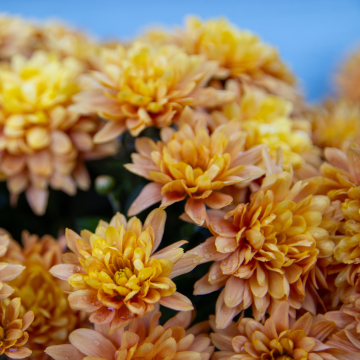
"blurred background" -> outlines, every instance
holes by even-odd
[[[224,16],[240,27],[255,32],[266,41],[276,46],[284,60],[288,63],[301,81],[302,88],[308,99],[312,101],[321,99],[332,90],[332,75],[346,54],[350,52],[355,46],[360,44],[360,0],[303,0],[299,1],[279,0],[220,0],[195,1],[191,0],[138,0],[134,1],[114,0],[54,0],[1,0],[1,11],[41,20],[52,18],[61,19],[100,38],[115,39],[113,38],[129,39],[148,26],[156,24],[171,27],[182,24],[186,14],[195,14],[205,19],[213,17]]]
[[[212,0],[202,1],[186,0],[178,1],[142,0],[132,1],[110,0],[0,0],[0,11],[42,21],[53,19],[62,20],[101,39],[113,40],[118,39],[129,40],[151,25],[160,25],[171,27],[182,24],[185,16],[189,14],[195,14],[205,19],[222,16],[226,17],[241,28],[253,31],[266,41],[279,49],[281,56],[293,70],[307,99],[312,102],[317,102],[329,95],[333,90],[333,74],[344,59],[360,42],[360,0],[303,0],[299,1],[279,0],[258,0],[254,1],[236,0]],[[115,188],[108,196],[96,193],[93,186],[89,192],[78,191],[76,197],[70,197],[62,192],[51,190],[47,212],[43,217],[34,216],[22,194],[16,209],[10,207],[5,183],[0,183],[0,227],[6,228],[18,241],[22,230],[27,229],[32,233],[57,235],[58,231],[68,227],[78,232],[84,228],[94,231],[99,219],[109,220],[117,210],[125,213],[146,182],[142,177],[133,175],[124,169],[123,164],[130,162],[130,153],[134,152],[134,141],[128,133],[121,138],[121,149],[119,154],[112,158],[88,163],[92,181],[99,175],[111,175],[115,180]],[[168,215],[162,247],[184,238],[189,241],[187,248],[191,248],[203,242],[209,235],[208,231],[180,221],[178,217],[183,211],[183,202],[172,205]],[[207,272],[209,264],[205,264],[176,280],[178,291],[189,296],[198,310],[198,320],[205,320],[209,313],[214,310],[216,294],[194,297],[192,293],[193,283]],[[158,134],[155,129],[146,129],[142,135],[158,138]],[[139,214],[142,221],[155,206]],[[165,310],[164,320],[170,316],[171,311]]]

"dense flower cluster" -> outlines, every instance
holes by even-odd
[[[151,30],[128,44],[96,42],[83,33],[58,23],[38,24],[1,14],[0,19],[0,179],[6,182],[12,205],[16,205],[23,191],[35,215],[45,215],[50,188],[75,196],[76,189],[89,190],[92,176],[96,173],[95,196],[106,195],[114,212],[106,216],[93,203],[99,222],[74,220],[71,208],[64,219],[51,219],[51,230],[59,233],[58,240],[49,235],[38,236],[23,230],[21,245],[4,229],[0,229],[0,354],[14,359],[27,358],[37,360],[217,360],[347,360],[360,358],[360,151],[359,62],[357,54],[345,66],[338,77],[341,96],[314,107],[305,104],[296,85],[296,80],[275,49],[250,32],[239,29],[224,19],[203,21],[191,16],[183,27],[173,31]],[[84,161],[113,155],[113,159],[101,161],[101,171],[88,171]],[[23,214],[20,210],[13,235],[32,223],[21,222]],[[78,197],[72,205],[87,214],[84,198]],[[161,319],[160,305],[166,308]],[[167,311],[177,311],[171,318]],[[40,235],[48,231],[38,228]]]

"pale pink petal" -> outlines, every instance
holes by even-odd
[[[16,359],[23,359],[29,357],[32,353],[33,352],[29,349],[24,347],[18,347],[14,346],[9,348],[8,347],[5,351],[5,353],[9,358]]]
[[[128,216],[132,216],[137,214],[149,207],[158,202],[162,199],[161,191],[162,185],[154,182],[151,182],[143,188],[138,196],[133,202],[128,211]]]
[[[216,311],[215,309],[216,317],[216,327],[220,329],[224,329],[230,325],[232,321],[232,320],[241,310],[240,306],[229,308],[225,305],[224,300],[224,289],[219,296],[217,301],[216,304]]]
[[[114,140],[122,134],[126,129],[124,122],[117,122],[109,121],[105,123],[105,124],[96,134],[94,137],[94,143],[98,143],[96,144],[108,142]]]
[[[77,185],[81,190],[85,191],[89,190],[91,182],[89,174],[84,164],[79,162],[75,168],[72,174],[73,177]]]
[[[201,200],[195,200],[191,198],[189,198],[186,203],[185,206],[185,211],[188,216],[198,225],[201,226],[205,222],[206,216],[206,210],[205,203]]]
[[[77,360],[81,360],[85,357],[83,353],[82,353],[74,346],[70,344],[62,344],[64,345],[59,345],[47,347],[44,351],[47,355],[51,356],[53,359],[58,360],[70,360],[68,359]]]
[[[212,192],[204,201],[206,205],[213,209],[221,209],[226,206],[232,204],[233,200],[232,196],[218,192]]]
[[[150,224],[153,229],[155,238],[154,237],[154,242],[151,253],[154,253],[160,244],[163,236],[166,219],[166,212],[162,209],[156,209],[152,211],[151,212],[147,217],[144,224],[144,229],[146,229]]]
[[[283,331],[288,330],[289,328],[289,305],[288,301],[282,301],[277,307],[273,313],[271,318],[274,320],[275,326],[278,333],[279,334]]]
[[[189,273],[191,271],[199,264],[200,264],[202,257],[198,255],[188,254],[184,254],[179,261],[177,261],[174,265],[172,273],[168,276],[170,279],[174,278],[183,274]]]
[[[49,271],[53,276],[58,278],[62,280],[67,280],[68,278],[69,277],[75,273],[82,273],[86,274],[86,271],[81,267],[77,265],[69,264],[60,264],[52,267]]]
[[[356,185],[360,185],[360,149],[359,149],[354,146],[350,146],[348,151],[347,154],[349,166],[350,171],[354,179],[354,181]]]
[[[174,310],[181,311],[186,311],[193,310],[193,307],[191,301],[185,296],[177,292],[175,292],[175,293],[171,295],[166,297],[162,297],[158,302],[159,304]]]
[[[108,360],[114,360],[115,356],[116,349],[112,342],[106,338],[101,334],[93,330],[87,329],[78,329],[69,334],[69,340],[71,344],[84,354],[88,356],[92,356],[104,358]]]
[[[77,246],[76,244],[78,239],[81,239],[81,236],[76,233],[72,230],[67,228],[65,231],[66,241],[67,241],[67,245],[71,251],[72,250],[76,255],[81,256],[79,252],[78,251]]]
[[[68,301],[70,305],[70,307],[74,310],[80,310],[86,312],[93,312],[99,309],[102,305],[102,304],[97,298],[97,293],[94,289],[94,291],[90,290],[77,290],[69,295],[68,297]]]
[[[245,281],[235,276],[230,276],[226,283],[224,291],[224,299],[226,306],[232,308],[239,305],[242,301],[243,299],[243,295],[245,288]]]
[[[8,298],[12,293],[13,295],[14,290],[13,288],[6,284],[3,284],[3,286],[0,291],[0,300],[1,300]]]
[[[48,190],[43,189],[39,189],[33,186],[31,186],[26,190],[25,194],[28,202],[31,208],[36,215],[44,215],[48,201],[48,198],[49,194]]]
[[[6,282],[10,281],[14,279],[19,275],[21,274],[21,273],[25,268],[25,266],[19,265],[7,264],[7,266],[6,266],[0,270],[0,280],[4,282]]]
[[[225,280],[214,284],[210,284],[208,280],[208,274],[206,274],[206,275],[196,282],[194,286],[194,295],[198,295],[207,294],[218,290],[225,285]]]
[[[169,327],[179,326],[185,329],[188,328],[192,321],[195,314],[193,311],[183,311],[179,312],[173,317],[166,322],[163,326],[166,329],[171,328]]]

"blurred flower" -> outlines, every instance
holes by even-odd
[[[34,313],[31,311],[26,312],[23,316],[20,316],[21,304],[21,298],[15,298],[10,301],[9,299],[2,300],[0,306],[0,355],[4,354],[10,358],[19,359],[25,358],[31,355],[33,351],[23,346],[28,343],[29,335],[26,331],[31,325],[34,318]]]
[[[351,100],[355,102],[360,102],[360,51],[358,51],[349,57],[343,66],[340,70],[339,74],[337,75],[337,79],[338,89],[341,97]]]
[[[96,146],[93,142],[92,137],[100,127],[100,121],[94,117],[80,116],[69,110],[69,106],[72,102],[72,96],[78,92],[78,77],[82,70],[81,64],[73,58],[67,58],[61,61],[54,55],[43,52],[37,52],[28,60],[21,56],[12,57],[11,65],[3,63],[0,67],[0,174],[2,179],[6,180],[13,202],[16,203],[18,195],[25,190],[27,199],[34,212],[40,215],[44,213],[46,208],[48,195],[48,185],[55,189],[60,189],[70,195],[75,195],[77,186],[85,191],[90,185],[90,178],[82,161],[88,159],[99,158],[114,154],[116,150],[116,144],[112,143]]]
[[[233,360],[237,359],[288,360],[333,360],[338,359],[344,360],[349,358],[342,357],[348,352],[339,350],[330,345],[326,341],[328,337],[334,330],[335,326],[334,322],[325,320],[315,320],[309,312],[301,317],[292,325],[289,322],[289,304],[286,302],[281,302],[272,315],[262,324],[250,318],[242,318],[238,324],[232,323],[226,330],[219,330],[213,327],[215,333],[211,334],[211,338],[215,346],[220,350],[213,355],[213,360],[225,359],[229,359]]]
[[[137,138],[135,146],[138,153],[132,154],[133,164],[124,165],[129,171],[153,181],[144,188],[128,210],[130,215],[136,214],[157,202],[162,201],[161,206],[163,208],[188,197],[185,207],[185,212],[198,226],[204,223],[206,215],[206,205],[212,208],[219,209],[231,203],[233,198],[221,191],[224,187],[246,181],[246,186],[251,181],[264,175],[265,171],[251,164],[259,162],[262,157],[262,147],[258,147],[247,152],[243,152],[245,134],[240,131],[240,124],[235,122],[219,126],[211,135],[205,126],[195,127],[183,122],[178,131],[168,128],[164,129],[161,134],[162,141],[156,143],[150,138]],[[185,109],[184,113],[192,111],[189,109]]]
[[[360,294],[353,291],[345,300],[344,298],[345,303],[340,310],[328,312],[324,315],[326,319],[335,322],[337,329],[330,342],[332,346],[349,352],[349,359],[354,359],[360,356]]]
[[[128,129],[134,137],[147,127],[154,126],[161,128],[170,125],[179,115],[185,105],[211,107],[217,106],[232,100],[234,95],[230,92],[205,86],[216,70],[217,66],[216,62],[206,61],[202,56],[188,55],[180,49],[174,46],[165,46],[157,48],[141,42],[136,42],[127,48],[119,45],[116,49],[104,49],[100,62],[100,71],[94,71],[84,84],[84,91],[76,97],[79,102],[75,109],[82,113],[95,112],[104,118],[110,120],[95,136],[95,142],[100,143],[116,138]]]
[[[280,58],[277,50],[263,42],[254,34],[249,31],[239,29],[235,25],[230,23],[225,19],[215,19],[204,21],[193,16],[186,18],[185,29],[178,29],[173,33],[166,33],[160,30],[150,31],[143,38],[153,44],[174,44],[185,49],[188,54],[198,54],[203,55],[209,60],[217,61],[219,65],[219,69],[215,74],[215,78],[224,79],[231,78],[236,79],[239,83],[254,86],[262,89],[268,92],[287,98],[292,101],[298,100],[298,96],[295,86],[294,88],[295,79],[291,72]]]
[[[310,118],[312,123],[314,144],[322,148],[329,147],[335,147],[340,149],[346,151],[351,143],[356,142],[360,144],[360,110],[358,106],[345,100],[337,100],[335,101],[328,101],[323,105],[316,108],[310,112]]]
[[[295,310],[301,308],[305,295],[305,283],[311,270],[315,266],[320,249],[328,247],[328,232],[322,222],[324,213],[329,209],[330,201],[326,196],[313,196],[320,185],[318,179],[295,183],[291,188],[292,176],[286,172],[271,175],[265,178],[259,191],[252,196],[250,204],[241,204],[228,213],[208,212],[208,227],[214,236],[188,252],[190,254],[197,254],[203,257],[202,262],[215,261],[208,273],[195,284],[195,294],[206,294],[224,288],[221,292],[216,305],[216,327],[225,329],[238,313],[252,305],[254,319],[262,319],[267,310],[271,313],[279,301],[288,300],[291,307],[291,316],[295,319]]]
[[[143,226],[138,218],[134,217],[127,222],[124,216],[118,213],[113,217],[110,224],[101,220],[94,234],[87,230],[83,230],[80,236],[68,229],[66,233],[67,245],[75,253],[65,254],[64,259],[68,264],[57,265],[50,270],[53,275],[61,279],[67,280],[76,291],[72,292],[68,298],[71,307],[75,310],[81,310],[91,314],[89,320],[96,324],[105,324],[110,323],[112,331],[138,317],[144,316],[153,310],[156,303],[177,310],[189,310],[193,308],[189,299],[176,291],[176,286],[171,279],[192,270],[200,261],[200,256],[183,254],[183,249],[179,248],[186,242],[180,241],[169,246],[154,254],[161,241],[165,225],[166,215],[164,210],[156,209],[149,214]]]
[[[32,50],[36,44],[36,30],[34,26],[20,17],[11,16],[6,14],[0,14],[0,61],[6,61],[10,60],[12,56],[20,54],[27,56],[31,55]]]
[[[319,149],[312,144],[311,137],[311,125],[308,120],[290,119],[293,104],[279,97],[271,95],[267,95],[257,90],[251,89],[247,87],[241,90],[236,82],[230,80],[226,82],[226,88],[236,93],[236,100],[222,108],[221,111],[214,111],[209,119],[211,128],[214,129],[221,124],[225,124],[231,120],[236,120],[240,121],[242,130],[247,134],[245,146],[245,151],[257,145],[266,144],[269,148],[271,157],[279,163],[287,171],[293,170],[295,175],[295,179],[306,179],[313,176],[319,175],[318,170],[321,162]],[[281,148],[281,155],[278,154]]]
[[[92,359],[101,357],[106,359],[147,360],[153,359],[162,360],[170,359],[179,360],[209,360],[214,350],[208,334],[209,326],[207,322],[197,324],[187,330],[186,329],[190,324],[192,319],[191,312],[181,312],[166,322],[163,326],[159,325],[159,318],[162,313],[150,314],[144,318],[135,320],[128,326],[125,329],[121,328],[117,330],[113,334],[109,334],[109,325],[95,325],[95,330],[81,329],[76,330],[71,334],[69,338],[71,345],[52,346],[46,349],[46,353],[56,360],[62,360],[67,356],[74,360]]]
[[[60,243],[50,236],[46,235],[40,238],[36,235],[31,235],[27,232],[23,232],[22,237],[24,247],[23,249],[13,240],[14,245],[10,246],[10,250],[6,257],[9,261],[20,262],[27,267],[17,278],[9,283],[15,290],[12,296],[21,298],[21,314],[30,311],[34,314],[34,320],[27,330],[30,337],[27,346],[33,351],[32,358],[37,359],[44,359],[44,350],[46,346],[60,344],[67,340],[69,334],[78,326],[82,326],[85,315],[74,311],[70,308],[65,291],[69,290],[67,283],[53,278],[49,271],[50,267],[60,263],[62,251]]]

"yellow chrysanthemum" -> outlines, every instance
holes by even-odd
[[[78,111],[83,112],[94,111],[106,119],[110,120],[96,136],[95,141],[99,143],[109,139],[114,139],[127,129],[135,136],[148,126],[164,127],[170,125],[179,115],[185,105],[211,107],[223,104],[233,99],[233,94],[229,92],[206,87],[208,81],[217,69],[216,62],[207,61],[201,56],[187,54],[175,46],[167,46],[157,47],[141,42],[136,42],[127,48],[120,45],[114,49],[104,49],[100,62],[100,71],[93,72],[91,77],[84,88],[84,92],[77,97],[79,101]],[[89,87],[93,89],[88,91]]]
[[[226,328],[238,313],[252,305],[254,318],[260,319],[280,301],[288,300],[292,309],[292,317],[295,317],[295,309],[300,309],[305,296],[305,284],[310,272],[315,266],[319,253],[325,256],[329,246],[333,249],[332,244],[328,242],[329,234],[327,229],[328,225],[322,218],[329,208],[330,202],[326,196],[314,196],[319,186],[318,181],[304,182],[300,181],[291,186],[293,179],[288,172],[266,176],[260,189],[252,198],[250,204],[241,204],[222,218],[219,212],[208,212],[209,229],[214,236],[210,238],[204,243],[189,251],[192,254],[197,254],[203,257],[202,262],[215,261],[207,274],[195,284],[195,294],[204,294],[212,292],[225,286],[218,299],[216,307],[216,323],[218,328]]]
[[[118,213],[113,218],[110,223],[101,221],[94,234],[86,230],[82,231],[80,236],[68,229],[66,233],[67,245],[75,254],[66,255],[67,264],[57,265],[50,270],[53,275],[61,279],[66,279],[76,291],[69,295],[69,303],[73,309],[91,313],[90,321],[96,324],[111,323],[112,330],[125,325],[133,319],[139,317],[144,316],[154,309],[154,304],[158,303],[176,310],[188,310],[193,309],[190,300],[176,291],[176,286],[171,279],[192,270],[200,262],[200,257],[193,255],[187,256],[180,247],[185,241],[178,242],[154,254],[160,243],[165,225],[166,214],[164,210],[156,209],[150,213],[143,227],[139,219],[133,217],[127,222],[124,216]]]
[[[344,297],[352,287],[359,288],[360,284],[359,278],[360,268],[360,163],[360,150],[356,144],[351,145],[346,153],[336,148],[325,148],[325,155],[327,162],[322,165],[321,172],[324,178],[324,182],[319,191],[320,193],[325,194],[333,201],[338,204],[340,210],[339,221],[339,230],[333,238],[336,245],[334,254],[335,260],[333,265],[329,271],[329,274],[335,274],[336,278],[334,284],[338,288],[340,299]]]
[[[76,59],[68,58],[61,61],[54,55],[43,52],[37,52],[28,60],[21,56],[13,57],[11,64],[1,63],[0,68],[0,174],[2,179],[7,181],[8,188],[15,202],[18,195],[25,190],[28,201],[33,210],[38,214],[43,214],[46,208],[49,184],[53,189],[60,189],[71,195],[75,194],[77,186],[83,189],[88,189],[90,180],[86,169],[83,164],[83,160],[106,156],[114,153],[116,148],[114,142],[98,146],[93,143],[92,138],[99,128],[100,124],[98,119],[87,116],[82,117],[71,111],[69,107],[72,103],[72,96],[78,92],[78,77],[82,70],[81,64]]]
[[[11,300],[7,299],[1,301],[0,308],[0,355],[5,354],[8,358],[19,359],[26,358],[32,354],[32,350],[24,346],[28,346],[29,334],[26,330],[31,326],[34,316],[34,312],[28,311],[20,317],[21,307],[21,298],[15,298]]]
[[[100,359],[153,360],[166,360],[170,359],[179,360],[209,360],[214,350],[208,334],[209,326],[207,321],[195,325],[188,329],[186,329],[190,324],[192,320],[192,313],[190,311],[179,313],[175,316],[166,322],[163,326],[159,325],[159,319],[161,312],[154,315],[154,311],[145,318],[137,319],[124,329],[119,329],[114,333],[109,336],[109,330],[110,326],[95,327],[95,331],[87,329],[79,329],[74,331],[69,338],[71,345],[52,346],[46,349],[46,353],[56,360],[63,360],[68,356],[73,360],[81,360]]]
[[[132,154],[133,164],[126,164],[125,167],[130,171],[152,181],[150,184],[146,185],[129,209],[129,214],[134,215],[157,202],[162,201],[160,207],[164,208],[176,202],[186,199],[185,212],[197,225],[202,225],[206,217],[206,205],[217,210],[232,203],[233,197],[223,192],[224,188],[233,184],[247,186],[251,181],[264,175],[265,171],[253,165],[262,158],[262,147],[253,148],[248,153],[243,150],[246,135],[241,131],[239,123],[233,122],[219,126],[211,135],[206,126],[194,126],[180,119],[180,129],[176,131],[170,128],[163,129],[161,134],[162,140],[155,143],[151,138],[137,138],[136,143],[136,149],[138,153]],[[193,119],[192,111],[187,107],[181,116],[187,115]]]
[[[12,298],[17,297],[21,299],[21,314],[30,311],[34,314],[34,320],[27,330],[30,336],[27,346],[33,351],[33,358],[42,359],[45,346],[61,344],[67,339],[69,334],[78,326],[82,325],[84,319],[84,315],[71,309],[68,303],[67,296],[65,292],[69,290],[68,285],[65,281],[54,279],[49,272],[50,267],[59,264],[62,251],[60,244],[50,236],[47,235],[41,238],[35,235],[31,235],[27,232],[23,232],[23,250],[13,239],[5,258],[10,262],[20,263],[25,266],[25,270],[15,279],[8,283],[13,287],[14,291]]]
[[[346,151],[351,143],[355,142],[360,144],[360,111],[359,106],[351,103],[345,100],[339,100],[335,101],[328,101],[322,106],[315,108],[310,114],[313,131],[313,140],[314,144],[322,148],[329,147],[335,147],[340,149]]]
[[[214,111],[210,120],[210,126],[213,130],[218,126],[234,119],[240,121],[242,130],[247,134],[245,149],[247,150],[257,145],[266,144],[269,148],[270,154],[273,159],[280,163],[285,170],[289,171],[293,168],[296,178],[301,179],[305,179],[319,174],[317,169],[320,164],[320,154],[317,148],[313,146],[310,135],[311,133],[311,126],[309,122],[305,120],[295,120],[290,118],[292,104],[282,98],[271,95],[266,95],[259,91],[247,88],[240,92],[239,85],[232,81],[228,81],[225,87],[237,94],[236,100],[230,104],[223,107],[222,111]],[[281,149],[281,155],[279,158],[279,149]]]
[[[186,19],[185,28],[178,29],[173,33],[167,33],[161,30],[149,31],[144,38],[152,44],[174,44],[185,49],[188,54],[204,55],[207,59],[216,61],[219,65],[219,69],[214,76],[221,79],[234,78],[242,84],[246,84],[260,88],[268,92],[287,98],[292,101],[298,101],[299,97],[294,86],[295,79],[290,70],[280,58],[277,49],[265,43],[254,34],[249,31],[239,29],[225,19],[214,19],[203,21],[196,17],[191,16]]]

